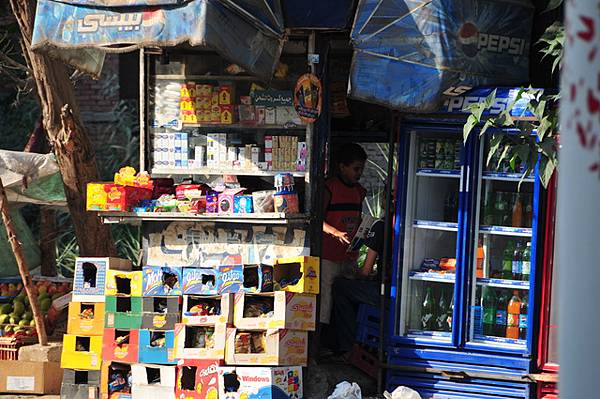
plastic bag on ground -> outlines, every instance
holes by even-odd
[[[333,393],[327,399],[362,399],[361,389],[358,384],[354,383],[350,383],[346,381],[344,381],[337,384],[335,389]]]
[[[398,386],[391,394],[386,391],[383,396],[387,399],[422,399],[418,392],[414,391],[414,390],[404,386]]]

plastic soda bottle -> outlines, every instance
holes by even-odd
[[[507,317],[507,311],[508,297],[506,293],[502,292],[497,302],[495,324],[495,336],[502,337],[506,337]]]
[[[521,199],[518,193],[512,193],[512,212],[511,219],[513,227],[521,227],[522,225],[523,207]]]
[[[522,280],[527,281],[529,280],[531,268],[531,242],[527,242],[526,247],[523,251],[522,253],[522,257],[521,276]]]
[[[496,314],[496,296],[493,289],[487,286],[483,286],[483,291],[482,301],[483,315],[482,321],[483,327],[483,334],[489,336],[494,335],[495,322]]]
[[[502,267],[502,279],[512,279],[513,276],[512,271],[512,266],[515,246],[514,245],[514,241],[510,240],[507,243],[507,244],[503,254]]]
[[[527,295],[524,295],[521,303],[519,319],[519,339],[526,340],[527,336],[528,320],[528,304]]]
[[[512,263],[512,279],[515,280],[519,280],[521,279],[522,269],[522,253],[521,242],[517,242],[517,244],[513,254]]]
[[[519,339],[519,320],[521,304],[521,300],[518,294],[518,290],[514,290],[513,295],[508,304],[507,311],[507,320],[506,337],[512,339]]]

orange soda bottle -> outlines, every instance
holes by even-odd
[[[521,304],[521,300],[518,294],[518,290],[514,290],[513,295],[508,304],[507,311],[507,322],[506,337],[512,339],[519,339],[519,320]]]

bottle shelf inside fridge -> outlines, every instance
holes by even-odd
[[[430,177],[453,178],[460,178],[461,173],[460,169],[439,169],[421,168],[417,168],[416,175],[422,177]]]
[[[485,225],[480,225],[479,228],[479,232],[483,234],[500,235],[512,236],[519,237],[532,237],[532,228],[514,227],[501,226]]]
[[[414,220],[413,225],[414,228],[425,229],[445,231],[456,232],[458,231],[458,223],[450,222],[441,222],[426,220]]]
[[[455,277],[454,273],[423,272],[413,271],[409,273],[409,279],[417,281],[426,281],[444,283],[448,283],[453,284],[455,281]]]
[[[485,180],[508,181],[511,182],[520,182],[521,180],[525,183],[534,183],[534,178],[530,176],[524,178],[522,173],[499,172],[491,171],[483,171],[482,174],[482,179]]]
[[[476,284],[482,286],[487,286],[500,288],[528,290],[530,286],[529,281],[507,280],[503,279],[487,278],[477,278]]]

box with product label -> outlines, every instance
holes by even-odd
[[[215,296],[207,296],[185,295],[183,299],[182,323],[189,325],[211,325],[219,323],[229,324],[233,322],[233,294],[224,294]]]
[[[273,267],[268,265],[227,265],[219,267],[218,279],[219,293],[223,294],[227,293],[248,292],[252,293],[259,292],[269,292],[273,290]]]
[[[201,359],[203,360],[196,359],[194,360],[180,360],[176,366],[177,374],[177,380],[175,392],[177,398],[196,399],[218,399],[218,376],[217,374],[218,368],[223,362],[219,359]]]
[[[235,295],[234,318],[234,324],[237,328],[250,329],[283,329],[306,330],[315,331],[316,309],[316,296],[312,294],[304,294],[281,291],[276,292],[256,294],[239,293]]]
[[[196,295],[215,295],[219,293],[218,278],[218,270],[214,268],[183,268],[183,294],[185,295],[189,294]]]
[[[105,313],[105,303],[93,303],[71,302],[69,305],[68,316],[67,333],[74,335],[100,335],[103,333]]]
[[[105,302],[105,289],[108,270],[130,271],[132,266],[129,260],[111,257],[78,257],[75,262],[75,266],[73,284],[73,291],[72,300],[76,302]]]
[[[142,322],[142,297],[116,296],[106,296],[104,327],[109,328],[136,329],[140,329]]]
[[[253,213],[253,199],[252,195],[235,195],[234,198],[234,213],[239,213],[246,214]]]
[[[223,359],[225,355],[225,342],[227,326],[220,323],[212,326],[193,326],[182,324],[177,324],[175,328],[175,355],[176,359],[197,359],[201,358],[214,359]]]
[[[129,210],[143,200],[147,200],[152,198],[152,189],[143,187],[125,186],[119,185],[112,183],[88,183],[86,189],[86,210],[91,211],[97,211],[104,212],[108,211],[125,212]]]
[[[128,271],[130,272],[111,270],[109,269],[107,273],[105,296],[131,296],[142,297],[142,271]]]
[[[132,399],[175,399],[175,375],[176,371],[174,367],[142,364],[134,364],[132,367],[132,385],[131,389]]]
[[[232,328],[227,328],[226,351],[225,360],[227,365],[295,365],[306,366],[307,362],[307,353],[308,331],[278,329],[260,330],[247,330]]]
[[[0,360],[0,392],[6,393],[25,394],[41,394],[56,395],[60,393],[61,383],[63,374],[59,362],[35,362],[11,360]]]
[[[102,365],[100,390],[102,399],[131,399],[132,365],[118,362],[104,361]]]
[[[302,372],[302,368],[298,366],[276,367],[234,367],[222,366],[218,370],[220,393],[219,399],[278,399],[280,398],[299,399],[303,398]]]
[[[139,331],[139,348],[138,361],[141,363],[150,363],[170,365],[176,364],[174,349],[174,331],[167,331],[147,330],[143,329]]]
[[[226,189],[218,195],[218,212],[222,214],[229,214],[234,212],[234,197],[245,190],[242,188],[237,188],[233,189]]]
[[[100,399],[100,371],[77,370],[65,369],[63,372],[63,376],[60,395],[61,395],[61,399]]]
[[[160,266],[144,266],[142,269],[143,278],[142,293],[143,296],[178,296],[182,295],[181,283],[182,281],[182,268],[178,267]]]
[[[139,330],[135,329],[125,329],[105,328],[102,344],[102,356],[103,361],[113,361],[129,363],[138,363],[139,347]]]
[[[63,337],[63,347],[61,357],[61,368],[88,370],[100,370],[102,358],[102,348],[103,336],[86,336],[66,334]]]
[[[320,258],[311,256],[299,256],[295,257],[281,258],[276,259],[273,269],[273,278],[274,290],[280,290],[292,292],[318,294],[320,281]]]
[[[180,305],[181,297],[144,297],[142,300],[142,315],[141,328],[145,329],[166,331],[174,329],[175,324],[179,322],[181,314]]]

